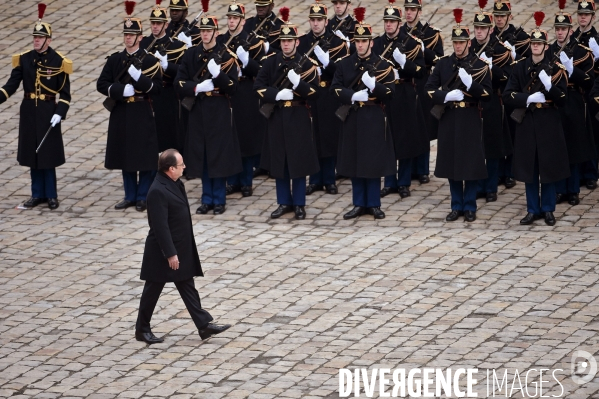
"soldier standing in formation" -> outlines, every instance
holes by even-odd
[[[279,39],[280,30],[283,23],[283,21],[276,16],[273,11],[274,5],[274,0],[255,0],[256,12],[256,16],[247,19],[243,28],[248,34],[256,30],[260,24],[265,21],[260,30],[265,39],[263,51],[267,54],[272,50],[280,51],[281,49]]]
[[[179,40],[183,42],[189,47],[196,46],[201,43],[200,30],[195,26],[190,27],[190,23],[187,19],[188,13],[188,0],[170,0],[169,7],[169,12],[171,19],[166,31],[167,36],[173,38],[175,37]],[[202,0],[203,9],[207,9],[208,0]]]
[[[158,144],[155,120],[149,95],[160,93],[162,86],[162,75],[159,60],[139,48],[142,37],[142,25],[140,19],[131,17],[136,2],[126,1],[125,5],[128,16],[124,20],[123,29],[125,49],[109,56],[97,82],[97,90],[108,97],[113,104],[110,111],[105,165],[107,169],[122,169],[125,194],[124,200],[115,205],[115,209],[124,209],[134,205],[139,212],[146,209],[146,196],[156,172],[158,156]],[[139,182],[137,176],[139,171]]]
[[[451,212],[446,216],[446,221],[456,221],[461,214],[468,223],[476,220],[476,194],[478,181],[487,177],[482,138],[482,122],[479,110],[479,101],[489,101],[492,90],[491,75],[488,65],[471,50],[470,33],[468,27],[460,25],[462,14],[462,9],[455,9],[454,14],[457,24],[452,30],[452,38],[454,53],[449,57],[439,60],[427,83],[426,88],[440,114],[438,137],[438,151],[435,172],[435,176],[448,179],[451,193]]]
[[[57,192],[56,167],[65,163],[64,149],[60,121],[65,118],[70,106],[71,97],[69,76],[72,72],[72,62],[50,47],[52,39],[52,25],[41,21],[46,8],[46,4],[38,4],[38,21],[33,28],[33,50],[12,56],[12,70],[9,80],[0,90],[0,104],[6,101],[18,88],[23,81],[24,97],[20,109],[19,132],[17,158],[19,164],[30,168],[32,196],[22,206],[26,208],[32,208],[47,201],[49,209],[56,209],[59,205]]]
[[[327,30],[345,41],[349,48],[350,55],[355,52],[354,37],[353,39],[356,21],[351,14],[351,7],[350,9],[351,0],[332,0],[333,6],[334,16],[331,17],[327,25]]]
[[[226,208],[226,178],[238,173],[242,170],[239,146],[229,97],[235,93],[238,85],[238,71],[235,54],[222,44],[217,43],[218,23],[215,16],[202,16],[200,26],[202,44],[188,50],[183,57],[175,81],[180,98],[184,98],[183,102],[190,101],[190,110],[188,124],[187,140],[185,146],[185,157],[191,176],[202,176],[202,195],[201,204],[196,213],[206,215],[210,209],[216,215],[224,213]]]

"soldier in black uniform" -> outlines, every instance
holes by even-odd
[[[557,204],[567,200],[569,204],[574,206],[579,204],[580,180],[580,165],[584,162],[589,162],[597,158],[591,119],[593,115],[587,111],[587,96],[593,85],[595,76],[593,70],[594,65],[593,54],[591,49],[581,44],[574,38],[570,36],[572,32],[572,18],[570,14],[561,11],[555,16],[554,25],[556,40],[549,48],[549,54],[553,57],[565,43],[568,43],[563,51],[559,54],[559,58],[566,69],[568,76],[567,101],[565,105],[559,108],[565,138],[567,146],[570,166],[570,177],[560,181],[556,184],[557,198]]]
[[[167,10],[157,4],[152,10],[150,15],[151,29],[152,34],[143,38],[140,43],[140,49],[149,52],[159,60],[162,71],[162,89],[159,93],[150,95],[154,112],[158,142],[158,148],[160,152],[170,148],[175,148],[182,152],[185,134],[179,116],[181,112],[179,102],[173,86],[173,82],[178,70],[181,59],[187,48],[186,44],[167,35],[166,30],[168,26]]]
[[[374,37],[371,26],[363,23],[365,8],[357,7],[355,11],[358,22],[355,27],[354,40],[356,52],[338,63],[331,90],[346,107],[351,106],[348,114],[343,123],[340,138],[337,169],[340,174],[351,178],[354,208],[344,215],[344,219],[353,219],[366,213],[373,215],[375,219],[384,219],[385,213],[381,210],[380,189],[380,178],[397,172],[392,135],[388,122],[385,106],[392,98],[395,90],[393,66],[372,51]]]
[[[186,32],[190,24],[187,19],[188,13],[188,0],[170,0],[169,7],[169,12],[171,20],[166,30],[167,36],[178,39],[183,42],[189,47],[196,46],[201,42],[200,31],[196,25],[192,27],[189,32]],[[207,0],[202,0],[202,4],[205,12],[207,12]]]
[[[123,209],[133,206],[140,212],[145,210],[147,193],[156,173],[158,156],[158,143],[154,117],[149,95],[160,93],[162,86],[162,75],[159,61],[153,56],[138,48],[142,37],[141,19],[131,17],[135,2],[126,2],[127,12],[129,17],[125,18],[123,29],[125,49],[121,52],[116,52],[109,56],[97,82],[97,90],[115,102],[110,113],[105,161],[105,168],[122,170],[125,194],[124,200],[115,205],[115,209]],[[139,171],[139,182],[137,175]]]
[[[241,156],[231,107],[230,96],[236,92],[238,84],[238,71],[235,54],[222,44],[217,43],[218,23],[215,16],[202,16],[200,24],[202,43],[186,52],[183,58],[175,80],[175,86],[184,104],[191,99],[191,108],[188,121],[187,140],[185,144],[185,152],[186,166],[192,176],[202,176],[202,195],[201,204],[196,213],[206,215],[210,209],[216,215],[224,213],[226,208],[226,178],[242,171]]]
[[[21,104],[17,156],[19,164],[30,168],[32,196],[22,206],[26,208],[32,208],[46,201],[50,209],[56,209],[59,205],[57,197],[56,175],[55,168],[65,163],[65,158],[60,123],[66,116],[71,101],[69,76],[72,72],[72,62],[50,47],[52,39],[52,30],[50,25],[42,20],[46,5],[38,4],[38,21],[33,28],[33,50],[13,55],[12,60],[12,70],[9,80],[0,90],[0,104],[6,101],[18,88],[23,81],[24,98]],[[38,153],[36,151],[50,127],[52,127]]]
[[[335,170],[341,122],[334,114],[340,104],[336,96],[329,91],[336,67],[336,61],[347,56],[349,52],[345,42],[333,33],[326,30],[328,24],[327,15],[327,7],[319,3],[310,5],[309,14],[309,19],[311,31],[301,37],[298,49],[298,54],[305,54],[314,47],[313,53],[317,59],[321,74],[317,98],[309,101],[313,121],[314,137],[317,147],[320,169],[317,173],[310,175],[309,184],[306,189],[306,196],[316,192],[324,189],[328,194],[337,194],[338,190],[335,181]]]
[[[599,62],[596,61],[599,59],[599,43],[598,33],[593,25],[595,18],[596,5],[594,0],[579,0],[577,10],[577,20],[579,26],[571,36],[578,37],[582,29],[583,33],[579,40],[581,44],[590,48],[594,55],[595,66],[594,71],[595,75],[599,77]],[[597,156],[593,160],[581,163],[581,183],[584,183],[588,189],[593,190],[597,187],[597,181],[599,177],[598,163]],[[589,101],[589,112],[591,115],[592,126],[594,135],[595,145],[599,146],[599,121],[594,117],[599,111],[599,104],[595,101]],[[596,146],[596,151],[599,156],[599,147]]]
[[[280,30],[283,23],[281,19],[277,17],[273,11],[274,5],[274,0],[255,0],[256,11],[257,15],[247,19],[243,28],[245,32],[250,33],[258,28],[265,18],[267,19],[259,30],[258,35],[266,39],[264,49],[265,53],[269,53],[271,49],[277,51],[281,50],[279,39]]]
[[[253,86],[263,104],[277,104],[268,120],[268,132],[261,160],[261,167],[269,171],[276,180],[276,187],[278,208],[271,214],[271,218],[278,218],[285,214],[293,211],[297,220],[305,219],[305,202],[306,176],[316,173],[319,168],[315,141],[314,143],[310,111],[307,101],[318,95],[316,88],[319,81],[316,61],[303,57],[296,51],[299,43],[296,25],[285,23],[281,28],[280,40],[281,52],[267,56]]]
[[[426,125],[426,131],[430,141],[437,140],[438,121],[429,113],[434,104],[431,98],[426,92],[425,87],[432,70],[436,63],[444,54],[442,37],[440,29],[434,27],[427,23],[423,24],[420,20],[422,12],[422,0],[404,0],[404,7],[406,23],[400,29],[400,35],[404,36],[409,33],[418,38],[424,43],[424,50],[423,50],[426,69],[422,77],[415,77],[417,91]],[[429,177],[430,171],[429,165],[430,159],[430,142],[429,149],[414,159],[412,165],[412,178],[418,179],[421,184],[425,184],[431,181]]]
[[[332,0],[333,6],[334,16],[330,18],[326,28],[328,32],[333,33],[345,42],[349,47],[350,54],[355,53],[354,37],[353,39],[356,21],[351,14],[350,3],[351,5],[351,0]]]
[[[236,54],[238,58],[238,66],[240,70],[238,90],[231,100],[242,159],[242,172],[227,178],[227,186],[226,191],[227,195],[237,192],[241,192],[243,197],[251,196],[253,192],[252,187],[253,169],[258,163],[263,142],[264,133],[266,129],[266,120],[259,112],[259,102],[253,89],[254,80],[261,66],[260,61],[265,54],[265,39],[258,38],[255,33],[249,34],[243,30],[245,22],[245,8],[243,4],[233,3],[228,6],[227,17],[228,30],[225,34],[217,36],[217,41],[223,45],[227,45],[231,52]]]
[[[454,13],[457,24],[452,30],[452,37],[454,52],[450,57],[440,59],[426,85],[426,89],[436,105],[445,109],[439,121],[438,142],[438,149],[435,172],[435,176],[448,179],[451,193],[451,210],[445,221],[455,221],[462,213],[466,222],[473,222],[476,218],[476,195],[478,180],[487,178],[482,137],[482,122],[479,109],[481,101],[489,101],[492,89],[491,74],[488,65],[472,52],[468,26],[460,26],[462,10],[457,8]]]
[[[486,202],[493,202],[497,200],[500,161],[506,157],[512,154],[513,148],[509,125],[505,115],[501,98],[501,94],[505,88],[511,72],[511,64],[513,60],[511,53],[512,48],[505,45],[492,35],[493,15],[482,10],[475,14],[474,20],[475,40],[472,40],[470,51],[479,55],[481,59],[487,63],[491,71],[493,91],[490,95],[490,101],[482,103],[483,134],[486,164],[488,177],[480,182],[478,197],[486,198]]]
[[[398,193],[402,199],[410,196],[410,190],[413,158],[430,151],[429,141],[422,109],[417,93],[415,83],[415,78],[422,78],[426,72],[422,41],[404,30],[404,34],[400,34],[402,23],[402,13],[400,9],[390,4],[384,10],[383,17],[385,34],[374,40],[373,52],[392,63],[394,71],[394,82],[395,88],[393,97],[386,105],[394,143],[395,156],[398,161],[398,167],[393,175],[385,176],[381,198],[391,193]]]
[[[535,18],[537,27],[531,31],[531,57],[518,61],[514,66],[503,96],[504,102],[515,108],[526,108],[526,113],[521,123],[517,124],[514,145],[514,175],[516,179],[525,182],[525,187],[528,213],[519,223],[523,225],[528,225],[539,219],[544,218],[547,225],[553,226],[556,221],[553,213],[556,203],[556,192],[555,183],[569,176],[569,163],[560,114],[558,108],[566,104],[567,72],[561,64],[550,64],[551,55],[547,51],[547,31],[540,29],[543,17]],[[538,91],[529,84],[534,76],[540,87]]]

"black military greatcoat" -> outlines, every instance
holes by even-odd
[[[509,24],[507,29],[503,33],[500,38],[500,42],[509,42],[513,46],[515,46],[516,53],[517,55],[517,59],[525,58],[531,56],[530,43],[530,38],[529,34],[522,29],[516,28],[513,24]],[[492,35],[495,36],[497,35],[502,31],[495,26],[492,31]]]
[[[593,116],[599,113],[599,103],[591,98],[587,98],[587,103],[589,106],[589,113],[592,115],[591,119],[593,131],[594,139],[596,147],[597,152],[599,155],[599,120]],[[580,44],[584,45],[585,47],[589,47],[589,42],[590,38],[594,38],[599,44],[599,34],[593,25],[593,27],[587,31],[582,34],[579,40]],[[599,62],[594,64],[594,72],[595,76],[599,76]],[[577,28],[575,32],[570,36],[576,38],[577,38],[580,33],[580,28]]]
[[[286,77],[290,68],[295,68],[296,64],[301,58],[297,53],[290,57],[286,57],[281,53],[270,55],[265,61],[255,81],[254,87],[262,103],[275,103],[276,107],[268,120],[268,129],[261,160],[261,167],[269,171],[274,178],[284,178],[284,167],[287,162],[290,178],[304,177],[318,172],[319,166],[312,125],[312,119],[309,107],[306,101],[318,95],[316,88],[319,82],[316,62],[309,59],[302,65],[299,85],[293,90],[294,96],[293,101],[276,101],[276,95],[283,88],[291,88],[291,84],[274,87],[281,76],[285,76],[283,83],[288,81]]]
[[[269,53],[273,50],[281,51],[279,39],[281,26],[283,25],[283,21],[276,16],[273,11],[268,17],[267,15],[268,20],[263,24],[260,30],[257,34],[268,39],[269,45]],[[245,24],[243,30],[249,34],[259,26],[263,19],[256,16],[254,16],[247,19]]]
[[[492,88],[490,71],[487,64],[478,58],[472,51],[466,57],[459,59],[455,54],[439,60],[425,87],[435,104],[445,105],[445,110],[439,122],[438,139],[438,148],[435,172],[435,176],[461,181],[470,180],[479,180],[487,177],[482,135],[482,121],[479,108],[479,101],[489,101]],[[469,90],[461,83],[457,86],[464,94],[464,100],[445,103],[445,98],[453,84],[452,77],[455,76],[454,81],[461,82],[460,76],[453,75],[461,66],[474,77]]]
[[[12,63],[13,69],[8,81],[0,90],[0,104],[6,101],[8,97],[15,93],[21,82],[23,82],[24,98],[20,107],[20,117],[17,159],[20,165],[36,169],[49,169],[64,164],[65,160],[61,129],[61,124],[57,124],[50,132],[39,153],[36,155],[36,150],[49,127],[53,114],[59,114],[64,121],[71,102],[69,75],[72,71],[72,62],[54,50],[49,47],[43,54],[33,50],[12,56]]]
[[[354,35],[355,25],[357,22],[354,17],[349,13],[345,18],[341,19],[335,15],[328,20],[327,28],[327,32],[332,33],[339,29],[343,35],[347,37],[350,40],[348,50],[351,55],[355,52]],[[340,23],[344,20],[343,24]]]
[[[177,31],[181,28],[180,32],[184,32],[189,25],[190,24],[188,20],[184,20],[182,23],[176,24],[170,20],[168,27],[165,31],[167,36],[172,37],[170,38],[176,39],[178,35],[174,35]],[[196,46],[201,43],[201,34],[200,30],[197,25],[190,29],[189,35],[192,41],[192,46]],[[173,38],[173,34],[175,37]]]
[[[185,156],[186,168],[191,176],[202,176],[205,157],[208,168],[209,178],[229,177],[238,173],[242,170],[240,151],[229,97],[236,92],[238,85],[238,71],[234,56],[228,51],[224,51],[224,46],[217,43],[213,48],[206,50],[202,44],[188,50],[184,55],[175,80],[175,86],[178,91],[180,98],[189,97],[195,98],[194,108],[189,112],[187,139],[185,146]],[[198,83],[211,77],[207,67],[202,70],[202,65],[207,65],[210,59],[221,53],[223,54],[220,64],[222,70],[217,77],[213,79],[214,91],[195,95],[195,88]],[[194,78],[200,69],[202,71],[196,82]]]
[[[534,174],[535,158],[538,158],[540,181],[544,183],[556,182],[570,176],[568,154],[559,110],[554,106],[547,108],[538,108],[532,103],[521,124],[517,124],[515,135],[513,162],[513,171],[515,179],[528,183],[532,183]],[[549,56],[545,51],[545,60],[539,64],[534,64],[531,58],[523,59],[515,64],[503,95],[504,102],[511,105],[515,108],[525,108],[529,93],[527,88],[532,76],[536,71],[547,63]],[[565,105],[566,101],[567,81],[567,73],[559,63],[552,67],[552,88],[547,92],[543,85],[540,91],[544,93],[545,97],[549,104],[553,104],[558,107]]]
[[[372,53],[363,59],[355,53],[338,62],[331,90],[339,99],[342,104],[352,104],[351,98],[355,92],[364,88],[361,79],[365,71],[369,70],[372,76],[376,76],[376,84],[374,90],[369,93],[369,100],[365,103],[358,102],[354,104],[342,126],[340,138],[337,165],[337,171],[344,176],[360,178],[378,178],[396,173],[396,164],[392,134],[390,129],[384,104],[390,100],[394,93],[394,76],[392,66],[377,55]],[[378,63],[377,69],[373,67]]]
[[[147,205],[148,221],[150,229],[146,239],[140,278],[144,280],[156,282],[177,282],[203,275],[193,231],[192,222],[188,200],[182,180],[174,181],[164,173],[158,172],[148,192],[147,199]],[[177,255],[179,262],[179,270],[174,270],[169,267],[168,258]]]
[[[110,114],[105,161],[105,168],[110,169],[117,169],[131,172],[156,170],[158,158],[158,145],[154,115],[149,97],[150,94],[160,93],[162,86],[162,75],[159,61],[151,55],[147,55],[143,58],[142,69],[142,74],[137,82],[131,78],[129,82],[135,89],[135,97],[124,97],[123,93],[125,86],[123,82],[129,75],[126,71],[120,82],[117,78],[123,70],[127,70],[132,57],[141,57],[145,52],[141,49],[131,55],[124,49],[109,56],[97,82],[97,91],[115,100],[116,104]]]

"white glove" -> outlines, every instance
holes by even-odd
[[[215,78],[219,75],[221,70],[220,65],[215,63],[214,59],[211,59],[208,63],[207,67],[209,71],[213,78]]]
[[[123,95],[123,97],[129,97],[135,95],[135,91],[133,86],[130,84],[126,84],[124,88]]]
[[[490,69],[492,68],[493,64],[492,58],[489,58],[484,51],[480,56],[480,59],[484,61],[488,64]]]
[[[163,70],[167,69],[168,65],[168,59],[166,55],[162,56],[157,50],[154,55],[160,62],[160,64]]]
[[[347,42],[351,41],[339,30],[337,30],[333,33],[341,39]]]
[[[457,89],[456,89],[447,93],[446,97],[444,102],[446,103],[450,101],[461,101],[464,99],[464,95],[462,91]]]
[[[186,33],[182,32],[177,36],[177,39],[183,42],[188,46],[186,47],[192,47],[192,41],[190,37],[184,34]]]
[[[532,94],[527,98],[527,106],[531,103],[544,103],[546,100],[544,94],[541,92],[536,92]]]
[[[396,48],[393,52],[393,57],[396,62],[399,63],[400,67],[403,69],[407,59],[406,55],[400,52],[398,48]]]
[[[547,92],[548,91],[552,88],[551,77],[544,71],[546,70],[542,70],[539,74],[539,78],[543,84]]]
[[[54,127],[56,126],[56,124],[60,123],[61,119],[62,119],[60,115],[56,114],[54,114],[51,119],[51,126]]]
[[[142,71],[136,68],[132,65],[131,64],[128,70],[129,75],[136,81],[138,81],[142,73],[140,72]]]
[[[268,54],[270,46],[270,45],[269,41],[265,40],[264,39],[263,45],[264,43],[264,48],[265,54]]]
[[[326,69],[330,61],[330,55],[328,51],[324,52],[321,47],[318,44],[314,49],[314,53],[318,59]]]
[[[596,41],[595,38],[590,38],[589,42],[589,46],[591,49],[593,53],[595,60],[599,59],[599,46]]]
[[[213,91],[214,89],[214,85],[212,79],[208,79],[196,85],[195,93],[198,94],[201,92],[206,92]]]
[[[514,59],[515,61],[517,56],[515,46],[512,45],[508,42],[510,41],[505,41],[504,44],[504,46],[510,49],[513,60]]]
[[[363,102],[368,101],[368,96],[367,89],[363,89],[354,93],[351,98],[353,104],[356,101]]]
[[[397,69],[393,68],[394,75],[394,79],[397,80],[401,79],[400,78],[399,73]]]
[[[288,72],[287,77],[292,84],[293,85],[293,89],[296,89],[299,84],[301,79],[300,75],[296,73],[293,69],[290,69]]]
[[[376,81],[375,77],[370,76],[367,70],[362,76],[362,82],[372,91],[374,90]]]
[[[466,72],[465,69],[461,68],[460,68],[458,73],[461,80],[464,84],[466,87],[469,91],[473,80],[471,75]]]
[[[566,69],[570,78],[572,74],[574,66],[573,63],[573,58],[569,58],[564,52],[560,52],[560,60]]]
[[[238,57],[242,63],[242,67],[245,68],[247,65],[249,61],[249,52],[245,50],[242,46],[239,46],[236,51],[236,53]]]
[[[287,101],[289,100],[293,100],[294,94],[293,96],[293,91],[290,89],[282,89],[282,90],[278,92],[275,99],[278,101],[283,100]]]

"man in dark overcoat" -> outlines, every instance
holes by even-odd
[[[156,162],[158,155],[158,143],[153,111],[149,95],[161,92],[162,76],[159,60],[139,48],[139,43],[142,38],[142,20],[128,16],[125,20],[123,27],[125,49],[109,56],[97,82],[97,90],[116,102],[110,113],[105,161],[106,169],[122,169],[125,195],[125,199],[115,205],[115,209],[123,209],[133,206],[139,211],[146,210],[146,196],[156,172]]]
[[[242,171],[241,157],[230,100],[230,96],[236,92],[238,84],[238,70],[234,55],[222,44],[217,43],[218,23],[215,16],[203,16],[200,23],[202,43],[194,48],[188,49],[181,62],[175,81],[175,86],[181,98],[189,97],[193,100],[193,107],[189,114],[185,152],[190,176],[202,176],[202,193],[201,204],[195,213],[199,214],[207,214],[210,209],[216,216],[225,212],[226,196],[226,178]]]
[[[344,219],[353,219],[366,213],[373,215],[375,219],[384,219],[385,213],[381,210],[380,191],[380,178],[395,173],[396,166],[392,134],[389,127],[385,105],[392,97],[394,92],[394,75],[392,66],[372,52],[374,35],[371,26],[363,23],[363,12],[359,6],[356,11],[358,21],[354,34],[355,53],[339,61],[330,91],[335,94],[343,105],[352,107],[343,123],[340,138],[337,169],[340,174],[352,178],[352,195],[354,208],[344,215]]]
[[[450,56],[439,60],[427,83],[426,88],[434,103],[444,110],[439,121],[438,142],[438,151],[435,172],[435,176],[448,179],[451,193],[451,210],[445,221],[456,221],[461,214],[468,223],[476,220],[476,195],[478,180],[486,178],[487,174],[486,170],[482,137],[482,122],[479,109],[479,101],[489,101],[492,88],[490,71],[487,64],[470,51],[470,34],[468,26],[460,26],[461,11],[454,10],[458,24],[452,30],[452,38],[454,53]]]
[[[346,43],[332,32],[328,32],[327,7],[319,2],[309,6],[309,21],[311,30],[299,38],[298,54],[305,54],[314,46],[313,54],[318,63],[320,70],[320,81],[317,88],[318,98],[309,101],[313,122],[314,133],[318,154],[320,171],[309,176],[309,183],[306,189],[306,195],[310,195],[316,191],[324,190],[329,194],[337,194],[338,190],[335,180],[336,157],[338,148],[339,132],[342,123],[334,114],[340,104],[337,99],[329,90],[335,71],[336,61],[350,54]]]
[[[547,49],[547,31],[536,28],[531,32],[531,57],[523,59],[515,64],[503,95],[504,102],[516,108],[526,108],[526,113],[521,123],[517,124],[515,135],[513,162],[513,171],[516,179],[525,182],[527,209],[528,213],[519,223],[527,226],[538,219],[544,218],[546,224],[552,226],[556,221],[553,214],[556,204],[556,182],[569,177],[569,165],[568,154],[558,107],[565,105],[567,88],[567,73],[564,66],[558,63],[549,65],[551,57]],[[531,93],[528,87],[533,76],[540,82],[540,90]]]
[[[336,35],[345,42],[349,52],[351,54],[355,53],[354,37],[353,39],[356,21],[351,13],[351,0],[332,0],[334,15],[329,20],[327,26],[327,31]]]
[[[249,34],[250,33],[258,28],[260,24],[264,21],[261,27],[257,33],[261,37],[265,38],[263,50],[267,54],[272,51],[280,51],[281,49],[279,38],[280,31],[283,21],[274,14],[273,10],[275,5],[273,0],[255,0],[256,15],[247,19],[244,25],[243,30]]]
[[[158,161],[158,173],[148,193],[148,221],[150,229],[145,244],[140,278],[145,281],[140,303],[135,334],[136,339],[150,344],[162,342],[164,338],[158,338],[152,333],[150,323],[155,307],[165,283],[170,282],[174,283],[199,332],[201,340],[229,329],[230,325],[218,325],[210,322],[214,319],[207,310],[202,309],[200,299],[194,283],[194,277],[203,275],[194,235],[188,200],[183,182],[180,180],[185,166],[183,159],[179,152],[173,149],[168,149],[161,154]]]
[[[41,21],[46,6],[40,3],[39,20],[35,25],[33,31],[33,50],[13,55],[12,60],[12,70],[9,80],[0,90],[0,105],[18,90],[19,85],[23,82],[24,97],[20,109],[19,133],[17,155],[19,164],[30,168],[32,197],[22,204],[26,208],[32,208],[46,201],[50,209],[56,209],[59,205],[57,196],[56,167],[64,164],[65,160],[60,121],[65,118],[70,106],[71,97],[69,76],[72,72],[72,62],[50,47],[52,39],[52,30],[50,24]],[[50,127],[50,131],[38,152],[36,151]]]
[[[195,46],[201,43],[200,30],[197,25],[190,28],[189,29],[190,23],[187,19],[189,10],[188,5],[188,0],[170,0],[168,8],[169,10],[169,15],[171,19],[166,29],[167,36],[178,39],[186,44],[188,48]]]
[[[391,4],[384,8],[383,17],[385,34],[374,40],[373,52],[392,62],[394,71],[395,85],[394,95],[387,105],[389,120],[393,137],[396,158],[398,162],[396,173],[385,177],[381,198],[391,193],[398,193],[402,199],[410,196],[410,191],[413,159],[429,151],[430,145],[421,104],[416,90],[415,79],[423,77],[426,71],[423,49],[424,45],[422,41],[406,31],[401,34],[402,20],[402,14],[401,9]]]

